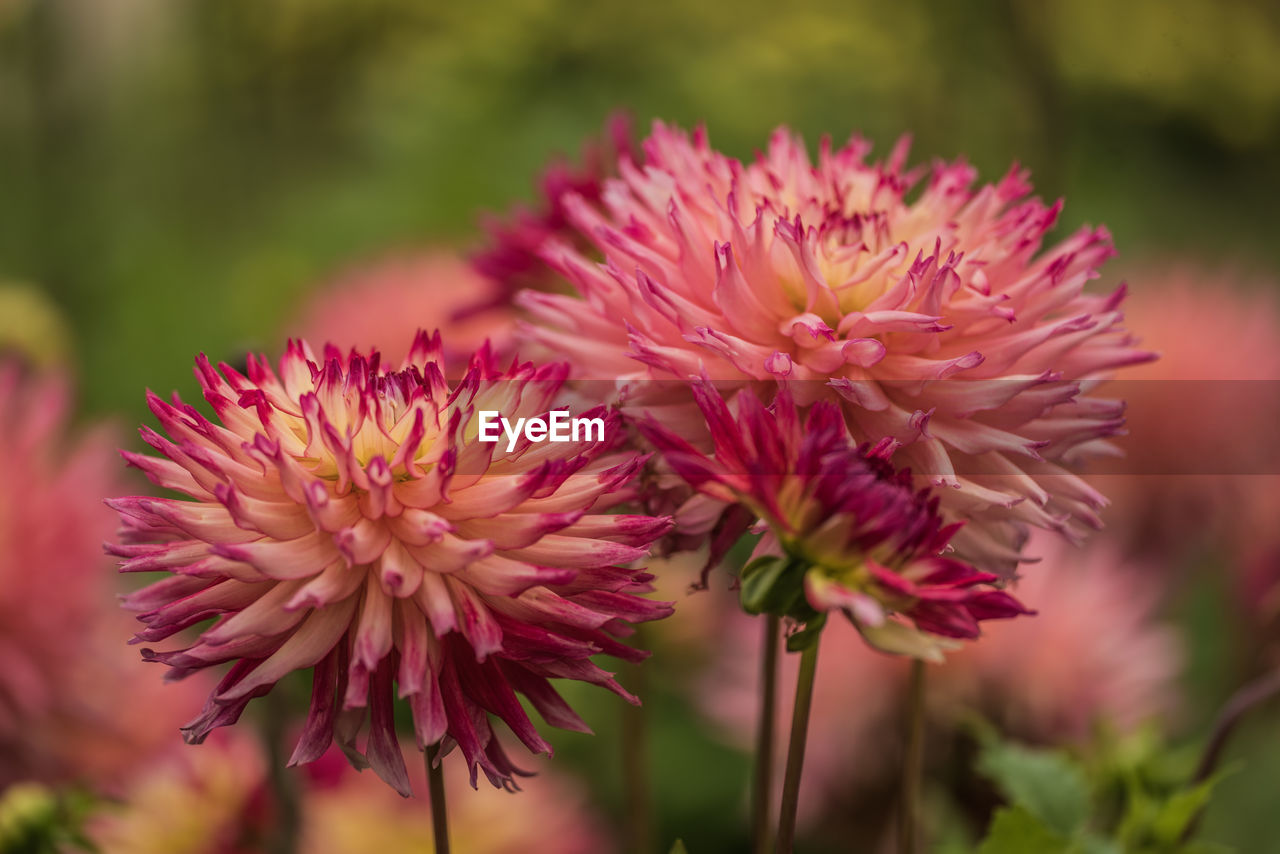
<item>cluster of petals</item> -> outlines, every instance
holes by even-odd
[[[819,400],[802,419],[788,384],[783,384],[769,407],[748,388],[735,395],[735,412],[710,382],[703,381],[692,386],[715,448],[707,455],[654,420],[640,423],[641,432],[662,452],[667,464],[695,490],[727,503],[741,505],[767,526],[769,534],[757,551],[768,552],[776,547],[795,560],[807,604],[817,612],[843,611],[874,647],[936,660],[951,639],[972,639],[980,636],[979,622],[1029,613],[1012,595],[993,586],[1000,578],[943,553],[963,523],[943,523],[936,495],[914,486],[910,474],[890,463],[891,440],[873,447],[853,445],[836,404]]]
[[[518,771],[499,743],[492,722],[500,719],[531,752],[550,752],[516,695],[522,695],[548,724],[575,730],[588,729],[547,680],[560,677],[594,683],[636,701],[590,658],[600,653],[637,661],[646,655],[623,642],[633,623],[667,616],[670,606],[642,598],[651,577],[631,566],[670,525],[670,519],[605,512],[632,495],[629,484],[644,458],[616,448],[618,417],[601,408],[588,413],[606,420],[605,442],[477,442],[478,411],[495,410],[510,418],[544,416],[558,406],[566,368],[515,362],[501,370],[483,348],[456,385],[444,379],[441,338],[420,332],[400,369],[383,367],[378,356],[327,348],[320,359],[305,342],[291,341],[276,373],[265,359],[250,357],[246,374],[199,357],[196,373],[217,423],[177,399],[147,398],[166,435],[143,427],[142,438],[162,455],[123,454],[155,483],[188,499],[133,497],[109,501],[122,520],[121,543],[109,547],[125,571],[165,571],[171,575],[125,597],[144,625],[137,642],[161,642],[216,616],[188,646],[142,654],[169,666],[171,680],[216,665],[231,664],[199,716],[183,729],[188,742],[200,742],[214,728],[235,722],[249,702],[291,672],[313,668],[310,712],[291,762],[314,761],[336,740],[354,764],[370,763],[382,778],[406,795],[410,786],[393,721],[396,696],[410,705],[418,746],[459,747],[475,779],[479,768],[494,785],[511,786]]]
[[[852,436],[859,442],[895,441],[895,461],[945,491],[941,502],[948,518],[974,521],[956,535],[956,549],[982,566],[1008,572],[1017,563],[1028,526],[1044,527],[1076,539],[1098,522],[1103,496],[1068,470],[1069,463],[1109,448],[1107,439],[1122,430],[1123,402],[1090,396],[1096,381],[1122,366],[1149,359],[1122,326],[1123,287],[1102,295],[1085,289],[1114,249],[1106,229],[1084,227],[1053,247],[1042,246],[1062,207],[1033,198],[1026,174],[1016,168],[995,184],[975,187],[976,171],[963,161],[907,170],[905,139],[884,162],[866,162],[871,145],[856,137],[837,151],[825,140],[814,164],[799,139],[780,128],[758,159],[746,164],[713,150],[702,130],[692,136],[658,123],[643,144],[643,163],[621,155],[616,178],[605,181],[598,200],[570,193],[561,200],[573,237],[548,234],[540,256],[575,288],[575,295],[525,291],[518,299],[533,318],[526,334],[570,359],[581,377],[668,380],[702,376],[741,383],[789,380],[803,405],[822,398],[837,402]]]

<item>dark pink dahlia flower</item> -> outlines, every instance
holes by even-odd
[[[508,418],[543,416],[555,407],[566,370],[516,363],[501,371],[483,348],[453,389],[443,377],[440,337],[419,333],[401,369],[384,368],[377,353],[344,355],[330,346],[319,359],[305,342],[292,341],[275,374],[264,359],[249,358],[248,375],[198,359],[197,376],[220,425],[177,400],[147,399],[169,438],[144,427],[142,437],[164,456],[124,455],[161,487],[182,492],[192,500],[134,497],[110,501],[123,520],[122,544],[110,547],[126,571],[166,570],[173,575],[126,597],[144,624],[137,641],[158,642],[215,616],[191,646],[142,654],[170,666],[172,680],[217,664],[232,664],[200,715],[183,730],[190,743],[237,719],[248,703],[293,671],[314,667],[311,711],[291,762],[313,761],[336,739],[355,764],[367,760],[397,791],[409,792],[408,776],[393,726],[394,699],[408,700],[419,745],[459,746],[476,780],[477,767],[496,785],[510,785],[517,770],[499,745],[490,721],[498,717],[533,752],[550,752],[516,697],[522,694],[547,722],[567,729],[587,730],[547,680],[562,677],[595,683],[637,702],[590,659],[599,652],[634,661],[646,655],[619,641],[633,623],[667,616],[671,606],[637,596],[649,589],[649,575],[629,567],[670,524],[666,518],[607,514],[606,509],[629,497],[628,483],[643,461],[634,454],[612,450],[617,417],[601,409],[588,413],[606,421],[605,441],[488,443],[477,441],[478,412],[493,410]],[[371,727],[362,751],[355,738],[366,721]]]
[[[713,150],[701,130],[692,136],[658,123],[643,145],[643,166],[623,154],[616,179],[606,180],[598,200],[570,193],[561,202],[573,230],[569,239],[549,234],[540,255],[575,287],[576,296],[524,291],[519,300],[535,319],[527,334],[569,358],[582,377],[792,381],[799,403],[833,399],[856,442],[896,441],[895,461],[944,489],[941,505],[948,518],[973,520],[955,538],[956,549],[982,566],[1008,570],[1017,563],[1028,524],[1074,536],[1096,525],[1104,497],[1063,466],[1096,450],[1122,428],[1122,402],[1088,396],[1093,384],[1115,368],[1148,359],[1122,326],[1123,287],[1104,295],[1084,290],[1113,249],[1106,230],[1086,227],[1050,249],[1042,245],[1062,206],[1034,199],[1025,173],[1015,169],[995,184],[975,188],[976,172],[963,162],[936,165],[913,197],[925,169],[904,170],[908,146],[899,142],[885,163],[866,163],[870,145],[858,138],[836,151],[825,140],[814,164],[799,139],[780,128],[755,162],[743,163]]]
[[[909,474],[888,462],[894,446],[890,439],[873,448],[853,446],[837,405],[820,400],[802,420],[786,383],[768,408],[748,388],[737,393],[734,412],[709,382],[700,382],[692,388],[710,431],[715,451],[709,456],[652,420],[639,424],[642,431],[663,453],[669,465],[697,491],[728,503],[740,504],[765,523],[769,531],[756,552],[768,556],[747,566],[742,581],[743,602],[749,611],[774,613],[804,623],[830,611],[843,611],[871,645],[886,651],[937,659],[952,639],[977,639],[981,621],[1030,613],[1011,595],[992,586],[1000,578],[942,553],[963,523],[943,523],[935,494],[914,487]]]

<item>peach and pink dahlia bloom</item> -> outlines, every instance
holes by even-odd
[[[576,288],[574,296],[525,291],[518,300],[534,318],[527,335],[569,358],[582,378],[653,380],[699,377],[740,382],[786,380],[806,388],[800,403],[822,398],[838,402],[850,432],[860,442],[896,441],[895,462],[944,489],[941,503],[948,517],[974,520],[955,536],[955,548],[987,569],[1015,566],[1028,525],[1054,529],[1073,537],[1096,525],[1104,498],[1064,465],[1097,449],[1122,428],[1122,402],[1090,396],[1092,385],[1110,371],[1148,358],[1122,326],[1123,287],[1100,295],[1085,290],[1113,249],[1106,229],[1085,227],[1048,249],[1043,244],[1062,207],[1033,198],[1026,173],[1016,168],[995,184],[975,187],[976,172],[963,161],[907,170],[905,139],[881,162],[867,163],[870,145],[858,137],[836,151],[824,140],[815,164],[798,138],[780,128],[757,160],[746,164],[715,151],[701,129],[692,136],[658,122],[643,146],[643,166],[621,153],[617,178],[605,181],[598,201],[570,193],[561,200],[573,239],[549,234],[540,255]]]
[[[168,437],[144,427],[141,436],[162,455],[123,454],[158,485],[185,494],[189,500],[130,497],[109,502],[122,518],[121,544],[110,547],[126,571],[167,571],[171,575],[125,598],[144,624],[137,642],[161,642],[214,616],[193,643],[166,650],[143,649],[144,658],[169,665],[171,680],[220,664],[231,664],[200,715],[183,729],[187,742],[200,742],[215,728],[235,722],[249,702],[291,672],[313,667],[311,709],[291,762],[315,760],[336,740],[354,764],[368,763],[399,792],[409,793],[409,782],[393,723],[395,697],[408,700],[419,746],[459,747],[476,781],[477,768],[495,785],[511,786],[518,771],[496,739],[492,719],[502,720],[531,752],[550,752],[516,696],[521,694],[552,726],[588,730],[547,680],[561,677],[597,684],[638,703],[590,659],[599,652],[635,662],[646,655],[621,641],[634,623],[667,616],[671,606],[638,596],[650,589],[648,574],[630,567],[669,526],[669,519],[604,512],[630,497],[629,482],[643,459],[613,448],[619,419],[601,408],[587,414],[606,420],[604,442],[477,442],[477,412],[494,409],[509,418],[543,416],[554,408],[567,370],[517,363],[500,370],[484,348],[474,356],[464,377],[453,386],[443,378],[441,337],[419,333],[400,368],[384,367],[378,354],[342,353],[330,345],[320,357],[304,342],[291,342],[275,373],[264,358],[250,357],[246,375],[199,357],[196,374],[219,424],[178,400],[147,399]],[[366,722],[370,729],[362,749],[355,740]]]
[[[869,643],[881,650],[937,660],[954,639],[977,639],[981,622],[1029,613],[1013,596],[993,586],[1000,578],[943,553],[963,523],[944,524],[935,494],[915,487],[909,474],[889,462],[894,443],[887,439],[875,447],[853,445],[836,404],[819,400],[802,420],[787,383],[767,408],[749,387],[735,395],[736,412],[708,381],[691,386],[715,447],[709,456],[653,420],[640,422],[640,430],[662,453],[668,465],[696,491],[747,510],[736,533],[744,533],[751,519],[760,519],[768,529],[742,579],[742,603],[752,613],[771,613],[804,623],[832,611],[845,613]]]

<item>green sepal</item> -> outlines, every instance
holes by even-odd
[[[752,614],[769,614],[802,622],[810,621],[818,613],[809,605],[805,595],[804,582],[807,565],[790,557],[764,556],[752,561],[743,569],[740,585],[740,601],[745,611]]]

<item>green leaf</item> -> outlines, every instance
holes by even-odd
[[[1163,845],[1176,845],[1188,827],[1208,804],[1214,789],[1223,779],[1236,771],[1233,766],[1219,772],[1208,779],[1192,787],[1175,793],[1170,796],[1153,811],[1148,829],[1149,835],[1155,843]]]
[[[1215,850],[1211,848],[1193,848],[1191,844],[1180,846],[1180,841],[1186,830],[1206,806],[1215,787],[1226,777],[1235,772],[1236,768],[1229,768],[1221,771],[1209,779],[1191,787],[1162,796],[1154,795],[1143,787],[1142,782],[1135,777],[1128,781],[1128,806],[1118,831],[1118,838],[1131,847],[1151,847],[1163,851]]]
[[[1210,779],[1192,788],[1174,794],[1160,806],[1151,823],[1151,835],[1157,842],[1170,843],[1178,841],[1186,829],[1208,802],[1217,779]]]
[[[688,854],[688,851],[682,839],[677,839],[670,850],[669,854]]]
[[[981,773],[993,780],[1013,805],[1024,809],[1050,829],[1062,836],[1070,838],[1082,829],[1089,813],[1089,788],[1081,768],[1072,760],[1058,752],[1035,750],[1015,745],[993,742],[986,745],[979,760],[978,768]]]
[[[980,854],[1071,854],[1073,847],[1071,841],[1047,826],[1023,807],[1001,807],[995,814],[987,836],[978,850]]]

